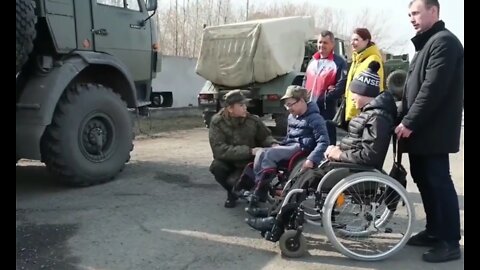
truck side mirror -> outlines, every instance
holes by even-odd
[[[146,7],[147,11],[155,11],[157,8],[157,0],[147,0],[146,3]]]
[[[144,27],[147,21],[156,13],[157,5],[157,0],[146,0],[146,7],[147,11],[153,11],[153,13],[151,14],[145,19],[139,22],[139,25],[142,27]]]

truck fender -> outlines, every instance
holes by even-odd
[[[142,106],[138,102],[136,88],[134,84],[134,80],[128,68],[120,61],[116,58],[108,54],[86,51],[79,51],[75,53],[83,58],[88,64],[93,65],[100,65],[109,66],[113,68],[118,72],[120,72],[120,76],[115,78],[116,86],[111,88],[116,92],[118,92],[127,103],[128,107],[132,108]]]
[[[125,87],[128,89],[126,94],[121,92],[122,97],[126,98],[128,104],[136,105],[136,91],[131,77],[124,66],[118,60],[108,55],[96,53],[89,53],[81,52],[65,60],[61,64],[56,66],[47,74],[39,74],[33,73],[27,80],[25,84],[21,89],[16,90],[20,93],[16,105],[16,142],[17,156],[23,158],[40,159],[40,141],[45,129],[51,122],[57,103],[67,86],[84,70],[93,64],[99,64],[108,65],[123,73],[125,80],[129,82]]]

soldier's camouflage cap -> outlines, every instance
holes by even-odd
[[[242,90],[233,90],[229,92],[224,96],[224,101],[226,106],[232,105],[238,103],[242,104],[246,104],[248,103],[250,99],[247,99],[241,91]]]

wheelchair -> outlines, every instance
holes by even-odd
[[[286,184],[289,179],[298,174],[309,153],[308,151],[300,150],[293,154],[289,159],[280,161],[276,169],[267,170],[264,177],[273,179],[269,182],[268,195],[267,200],[271,203],[275,202],[275,197],[279,196],[284,189],[284,185]],[[246,166],[243,173],[240,177],[241,178],[247,175],[248,180],[240,181],[237,183],[236,192],[239,197],[247,199],[251,194],[250,189],[254,187],[254,183],[250,184],[243,184],[246,182],[253,181],[254,177],[253,172],[253,162],[249,162]]]
[[[305,223],[323,227],[328,239],[337,251],[350,258],[365,261],[374,261],[386,259],[401,250],[412,234],[412,226],[415,216],[413,204],[409,201],[405,187],[382,170],[355,164],[338,162],[324,162],[315,170],[321,178],[305,185],[298,183],[300,176],[293,176],[283,185],[281,206],[275,217],[276,223],[270,231],[262,232],[262,236],[273,243],[278,241],[282,255],[295,258],[303,256],[307,250],[307,241],[303,233]]]
[[[272,180],[269,184],[269,188],[268,199],[270,202],[274,202],[276,196],[280,196],[284,189],[284,185],[289,181],[287,180],[293,177],[299,173],[306,159],[309,154],[309,152],[301,150],[295,153],[290,159],[281,161],[278,165],[277,169],[270,172],[274,176],[271,176]]]

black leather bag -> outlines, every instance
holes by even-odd
[[[406,187],[407,180],[406,178],[407,174],[408,174],[406,170],[400,162],[394,162],[391,170],[389,174],[389,176],[390,176],[398,181],[402,186]]]
[[[345,130],[349,129],[348,128],[348,125],[345,119],[346,107],[346,98],[342,96],[342,100],[340,105],[337,109],[336,113],[332,120],[332,121],[336,126]]]
[[[402,154],[399,150],[397,153],[397,142],[398,144],[395,133],[392,137],[393,149],[393,165],[389,173],[389,176],[395,179],[405,188],[407,184],[407,180],[406,178],[408,173],[401,163]],[[397,205],[400,198],[399,194],[389,187],[388,187],[385,194],[385,202],[389,210],[394,211],[396,210]]]

